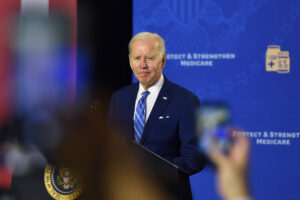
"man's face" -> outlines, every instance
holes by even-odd
[[[159,79],[162,73],[165,64],[165,60],[166,56],[164,55],[162,58],[159,54],[159,51],[156,44],[156,40],[154,39],[149,39],[145,40],[137,40],[132,43],[131,47],[131,51],[129,56],[130,60],[130,65],[133,72],[138,80],[142,85],[145,89],[147,89],[156,83]]]

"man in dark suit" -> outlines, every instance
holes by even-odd
[[[199,105],[199,101],[197,97],[189,91],[180,86],[173,83],[166,78],[162,73],[164,67],[166,62],[165,46],[164,41],[159,35],[145,32],[134,35],[129,44],[129,57],[131,69],[139,82],[130,85],[117,91],[112,95],[108,116],[108,121],[115,126],[117,126],[124,136],[134,140],[152,151],[176,165],[185,173],[190,175],[200,171],[203,167],[203,163],[199,163],[197,159],[197,151],[194,112]]]

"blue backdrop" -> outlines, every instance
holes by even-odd
[[[244,128],[251,141],[250,172],[250,186],[254,199],[271,199],[275,200],[290,199],[300,199],[299,181],[300,177],[300,122],[300,96],[299,89],[300,77],[299,61],[300,55],[300,0],[184,0],[133,0],[133,34],[143,31],[156,32],[166,40],[167,61],[164,73],[169,79],[187,88],[196,94],[201,101],[219,100],[229,102],[232,113],[232,123]],[[214,171],[207,167],[205,170],[191,177],[192,189],[194,199],[218,199],[215,188]]]

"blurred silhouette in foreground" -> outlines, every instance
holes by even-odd
[[[106,126],[105,119],[103,116],[103,106],[96,106],[93,104],[86,109],[87,106],[80,105],[74,106],[74,108],[63,113],[57,114],[57,120],[61,126],[60,126],[63,137],[61,141],[54,150],[48,153],[47,165],[71,169],[76,175],[76,181],[82,188],[82,193],[76,200],[102,199],[106,200],[159,200],[176,199],[167,197],[164,192],[158,186],[155,179],[148,173],[146,165],[139,160],[132,145]],[[52,199],[46,190],[46,186],[44,182],[44,176],[46,165],[33,169],[30,164],[30,173],[18,175],[14,173],[11,190],[9,193],[9,200],[27,200]],[[18,161],[20,166],[24,165]],[[0,195],[0,199],[5,198]],[[58,197],[56,199],[63,199]]]
[[[144,168],[137,159],[129,144],[124,141],[112,131],[106,127],[106,123],[104,111],[105,94],[101,93],[99,100],[89,105],[90,98],[88,90],[84,90],[84,85],[80,82],[81,76],[79,68],[74,68],[72,54],[73,46],[69,42],[68,19],[63,15],[51,15],[44,17],[32,13],[23,16],[15,21],[14,46],[14,59],[15,63],[12,67],[15,71],[12,75],[12,80],[13,96],[11,116],[4,119],[0,126],[0,169],[9,170],[9,176],[6,181],[5,196],[1,194],[2,187],[0,190],[0,199],[19,200],[45,200],[53,198],[47,193],[44,178],[46,165],[61,166],[74,170],[78,176],[78,183],[82,184],[83,192],[79,199],[136,200],[166,199],[149,176],[144,173]],[[63,182],[66,190],[71,186],[69,172],[61,176],[56,176],[53,182],[59,185]],[[63,193],[55,195],[55,199],[72,199],[70,198],[62,198]],[[73,79],[76,73],[76,85]],[[75,100],[75,90],[77,95]]]
[[[70,166],[80,172],[79,179],[83,186],[83,193],[80,199],[96,199],[119,200],[163,200],[168,199],[149,176],[145,172],[145,167],[137,158],[135,153],[130,144],[117,134],[109,129],[106,125],[105,120],[96,101],[90,107],[90,111],[77,114],[73,114],[64,122],[65,126],[65,138],[61,145],[54,154],[57,163],[62,163],[67,166]]]

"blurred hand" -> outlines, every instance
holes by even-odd
[[[228,153],[228,155],[226,155],[221,152],[217,148],[211,152],[210,152],[208,156],[217,167],[218,172],[217,175],[217,186],[220,194],[223,199],[230,200],[238,199],[242,198],[246,198],[250,196],[248,189],[247,182],[247,173],[248,157],[250,144],[246,137],[240,137],[235,138],[235,141]]]

